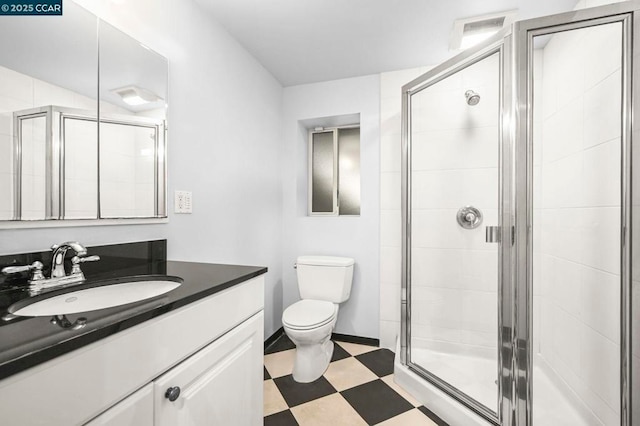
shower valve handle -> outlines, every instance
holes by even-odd
[[[480,210],[472,206],[466,206],[458,210],[456,217],[458,223],[462,228],[467,229],[474,229],[481,225],[483,217]]]

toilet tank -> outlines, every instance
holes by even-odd
[[[352,284],[353,270],[355,261],[351,258],[327,256],[299,256],[296,261],[298,284],[301,298],[306,299],[323,300],[335,303],[341,303],[349,299]]]

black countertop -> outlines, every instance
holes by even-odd
[[[0,288],[0,380],[39,364],[171,311],[267,272],[266,267],[213,264],[158,260],[149,260],[145,265],[146,270],[152,272],[148,276],[160,276],[164,275],[180,277],[185,281],[177,288],[163,295],[143,301],[106,309],[67,315],[71,324],[81,317],[86,318],[86,325],[79,330],[65,329],[51,322],[51,317],[16,317],[7,311],[10,305],[30,296],[24,286],[24,282],[20,285],[5,285]],[[87,282],[61,290],[57,290],[38,297],[46,297],[64,292],[75,291],[86,287],[117,282],[132,276],[140,276],[140,267],[132,267],[124,262],[124,267],[111,269],[108,274],[97,274],[91,279],[87,273]]]

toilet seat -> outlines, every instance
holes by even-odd
[[[291,305],[284,311],[282,319],[284,327],[297,330],[307,330],[317,328],[329,323],[335,318],[338,308],[334,303],[326,301],[314,300],[301,300]]]

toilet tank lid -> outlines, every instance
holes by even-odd
[[[353,258],[342,257],[328,256],[298,256],[296,263],[302,265],[328,266],[343,267],[354,265],[355,261]]]

